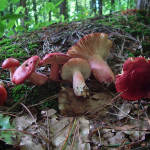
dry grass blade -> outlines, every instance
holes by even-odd
[[[65,146],[67,143],[68,138],[71,130],[71,126],[72,118],[70,120],[70,124],[68,134],[66,140],[63,145],[62,149],[60,150],[64,150],[65,148]]]

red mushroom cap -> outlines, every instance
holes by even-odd
[[[47,54],[43,59],[42,62],[42,66],[44,66],[48,64],[53,64],[54,63],[59,64],[63,64],[67,62],[70,58],[67,54],[61,53],[49,53],[51,54]]]
[[[3,106],[7,98],[7,92],[5,88],[1,85],[0,86],[0,106]]]
[[[20,65],[20,63],[17,59],[13,58],[7,58],[2,64],[2,68],[5,69],[7,69],[13,67],[19,67]]]
[[[2,68],[5,69],[9,69],[10,73],[10,77],[12,81],[12,79],[13,75],[16,69],[16,67],[19,67],[20,65],[20,63],[17,59],[13,58],[7,58],[2,64]]]
[[[68,55],[61,53],[49,53],[51,54],[47,54],[43,59],[42,62],[42,66],[44,66],[48,64],[51,64],[50,79],[53,79],[51,80],[55,81],[59,80],[59,64],[63,64],[67,62],[70,58]]]
[[[131,56],[125,63],[124,62],[122,74],[118,75],[116,75],[116,88],[117,92],[121,92],[125,91],[125,92],[121,94],[121,97],[127,100],[139,100],[147,96],[150,91],[150,77],[149,79],[150,71],[150,62],[143,57],[132,58]]]
[[[16,83],[17,84],[22,84],[25,80],[29,78],[29,80],[33,83],[37,85],[41,85],[45,83],[45,82],[48,78],[44,75],[40,73],[37,73],[35,70],[37,66],[38,68],[38,65],[41,59],[40,60],[39,56],[34,56],[30,58],[24,62],[21,66],[17,68],[13,76],[13,78],[12,82]],[[33,77],[32,75],[33,73]]]

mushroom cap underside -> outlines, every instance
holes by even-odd
[[[71,56],[69,57],[79,58],[83,58],[87,60],[92,56],[95,55],[99,55],[105,60],[108,56],[110,52],[110,49],[112,45],[112,41],[108,40],[108,34],[102,33],[93,33],[88,35],[87,35],[81,39],[74,45],[68,50],[67,55]]]
[[[85,80],[89,78],[91,73],[91,71],[89,63],[85,60],[81,58],[74,58],[70,59],[67,63],[64,64],[62,68],[62,72],[61,75],[64,80],[68,79],[72,80],[73,76],[73,72],[76,71],[80,71],[82,75]]]

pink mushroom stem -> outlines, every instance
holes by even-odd
[[[76,96],[80,96],[84,94],[82,92],[83,90],[82,89],[86,88],[86,85],[83,77],[80,71],[76,70],[73,72],[73,86],[74,92]]]
[[[90,63],[91,70],[97,81],[98,80],[101,84],[102,82],[106,83],[109,83],[113,81],[113,82],[115,81],[115,77],[111,69],[110,68],[105,62],[100,55],[94,55],[88,59],[89,65]]]
[[[29,78],[29,79],[33,84],[38,85],[43,85],[46,81],[47,79],[48,81],[48,77],[38,72],[34,71],[30,77]]]
[[[55,81],[59,80],[59,64],[55,63],[52,63],[51,65],[50,78],[51,80]]]
[[[10,78],[12,82],[12,79],[13,75],[16,70],[16,67],[12,67],[8,69],[10,73]]]

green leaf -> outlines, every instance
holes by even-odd
[[[26,9],[21,6],[17,8],[15,12],[15,14],[19,14],[20,12],[21,10],[23,14],[25,10]]]
[[[11,0],[10,4],[11,3],[16,3],[20,1],[21,0]]]
[[[5,21],[0,21],[0,33],[3,34],[4,33],[5,25]]]
[[[43,7],[40,11],[40,13],[44,13],[46,10],[48,14],[49,13],[51,9],[51,12],[54,8],[55,9],[54,3],[50,2],[47,2],[45,6],[46,7]]]
[[[59,1],[59,2],[55,4],[55,7],[59,6],[63,1],[64,0]]]
[[[18,31],[22,31],[27,30],[25,28],[20,25],[16,27],[15,30]]]
[[[6,27],[8,29],[12,29],[15,24],[15,20],[10,20]]]
[[[64,19],[65,17],[62,13],[60,17],[61,18],[61,22],[64,22]]]
[[[0,19],[3,20],[7,19],[16,20],[19,18],[23,17],[25,15],[19,14],[7,14],[2,17]]]
[[[16,33],[12,30],[10,31],[9,31],[7,35],[9,36],[7,37],[9,37],[15,34]]]
[[[0,114],[0,125],[1,129],[16,129],[17,128],[15,124],[14,119],[11,125],[10,123],[10,116],[6,115],[5,116],[2,114]],[[15,144],[15,141],[13,140],[13,136],[15,139],[16,135],[15,137],[15,132],[11,131],[9,131],[3,130],[5,131],[0,131],[0,139],[2,139],[8,144]]]
[[[7,8],[8,1],[6,0],[0,0],[0,11],[2,11],[6,8]]]

